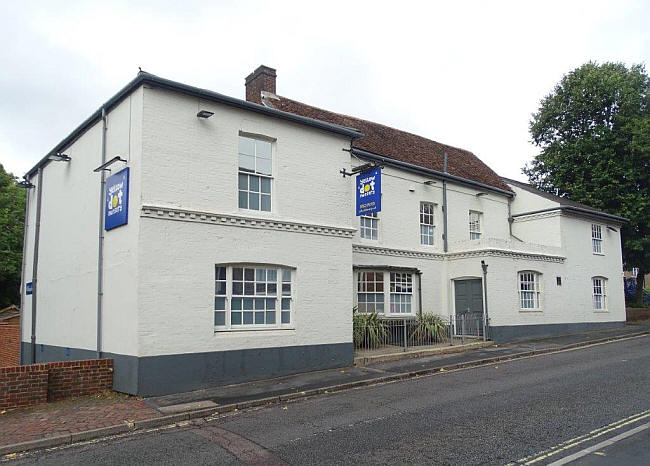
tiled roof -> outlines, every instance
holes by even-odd
[[[447,172],[452,175],[508,191],[512,191],[508,185],[490,168],[475,155],[469,151],[450,146],[410,133],[380,124],[318,108],[280,96],[270,96],[264,99],[265,103],[279,110],[330,123],[359,130],[364,136],[354,141],[353,147],[389,158],[425,168],[442,172],[444,168],[443,163],[444,153],[448,153],[448,161]]]

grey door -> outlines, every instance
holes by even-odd
[[[457,322],[457,332],[461,333],[460,327],[461,315],[465,315],[465,334],[482,336],[483,300],[482,279],[468,279],[466,280],[458,280],[454,281],[455,287],[455,310]]]

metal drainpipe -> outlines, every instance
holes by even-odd
[[[447,182],[443,178],[443,204],[442,208],[443,212],[443,249],[445,253],[448,252],[448,230],[447,217],[448,219],[447,210]],[[443,169],[444,173],[447,173],[447,165],[448,157],[447,152],[444,152],[444,158]]]
[[[488,267],[482,259],[481,263],[483,274],[483,290],[484,298],[483,296],[484,306],[484,340],[487,340],[488,336],[487,333],[489,318],[488,312],[487,289],[487,269]]]
[[[423,312],[422,307],[422,277],[421,279],[422,273],[423,272],[419,271],[417,272],[418,282],[418,314],[421,316]]]
[[[512,216],[511,215],[511,205],[512,199],[510,196],[508,199],[508,214],[509,232],[510,236],[516,239],[521,242],[523,242],[523,241],[512,233],[512,225],[514,220]]]
[[[31,363],[36,364],[36,328],[37,306],[37,299],[38,287],[37,283],[38,269],[39,245],[41,215],[42,195],[43,173],[43,168],[41,165],[38,169],[37,194],[36,216],[32,273],[32,299],[31,328]]]
[[[104,236],[104,205],[105,201],[104,197],[105,187],[105,171],[101,170],[100,197],[99,219],[98,240],[98,282],[97,305],[97,347],[96,351],[98,360],[102,357],[102,319],[103,297],[103,258]],[[105,108],[102,108],[102,128],[101,151],[101,164],[103,165],[106,161],[106,133],[107,129]]]
[[[25,364],[24,358],[22,341],[23,335],[24,316],[25,294],[26,290],[25,275],[26,264],[27,244],[29,220],[29,212],[30,194],[31,188],[26,188],[26,195],[25,218],[24,230],[21,280],[21,285],[20,289],[21,297],[19,313],[19,364]]]

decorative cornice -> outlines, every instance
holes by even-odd
[[[504,257],[508,258],[558,263],[564,263],[565,257],[557,255],[546,254],[529,252],[508,250],[493,248],[488,248],[484,249],[449,253],[447,256],[449,260],[454,260],[475,257]]]
[[[390,256],[407,257],[434,260],[443,260],[445,256],[441,253],[430,253],[418,251],[387,248],[355,244],[353,247],[353,252],[369,254]]]
[[[520,216],[512,217],[514,223],[518,223],[535,220],[554,217],[558,217],[562,215],[562,211],[558,209],[553,211],[533,213],[529,214],[524,214]]]
[[[243,216],[239,215],[213,213],[181,209],[178,208],[146,205],[142,207],[141,217],[195,223],[260,229],[329,236],[351,238],[356,230],[351,228],[311,224],[265,218]]]
[[[353,245],[353,252],[369,254],[390,256],[407,257],[431,260],[456,260],[475,257],[504,257],[508,258],[548,262],[559,263],[564,263],[565,257],[556,255],[517,251],[494,248],[488,248],[458,252],[444,253],[429,253],[417,251],[395,249],[361,245]]]

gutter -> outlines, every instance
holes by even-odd
[[[171,90],[212,102],[223,104],[228,106],[250,111],[346,136],[356,139],[362,137],[362,133],[355,129],[337,125],[318,120],[297,115],[235,98],[207,90],[166,79],[144,72],[139,72],[137,76],[119,91],[83,122],[49,152],[31,169],[27,172],[26,177],[32,177],[40,167],[44,167],[48,162],[49,157],[63,151],[81,136],[102,117],[102,112],[107,113],[120,103],[142,84],[149,84],[155,87]]]
[[[357,148],[353,148],[352,153],[360,157],[380,162],[386,165],[404,169],[418,173],[437,177],[441,179],[475,187],[510,197],[514,197],[514,192],[492,186],[482,183],[446,173],[426,168],[380,155]]]
[[[561,205],[560,206],[531,211],[512,215],[511,218],[516,218],[536,214],[556,211],[558,210],[573,213],[612,220],[618,223],[625,223],[629,222],[629,219],[611,214],[606,213],[573,206]]]

